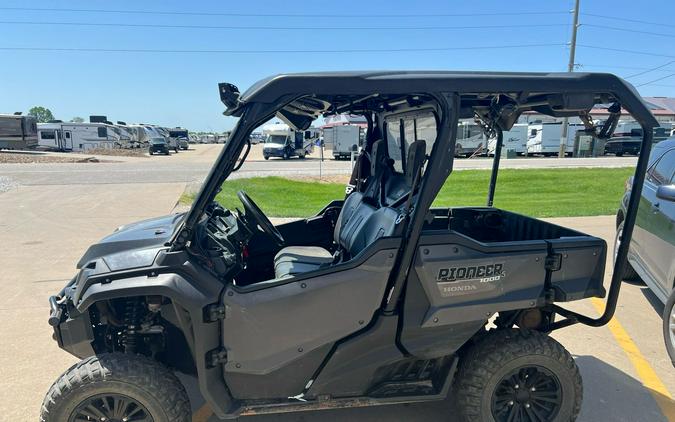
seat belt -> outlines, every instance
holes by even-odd
[[[413,210],[412,200],[413,200],[415,190],[418,186],[419,182],[421,178],[422,169],[423,165],[426,160],[426,156],[415,175],[411,188],[402,211],[397,218],[395,224],[397,225],[409,217]]]

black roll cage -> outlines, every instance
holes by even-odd
[[[566,318],[549,325],[552,330],[579,323],[591,326],[601,326],[608,323],[614,315],[622,282],[621,275],[625,266],[653,138],[653,128],[659,125],[630,85],[613,75],[603,74],[556,74],[457,72],[413,72],[367,73],[346,72],[290,75],[281,75],[261,81],[241,96],[234,84],[219,84],[221,99],[227,108],[224,114],[240,117],[230,137],[209,174],[191,209],[171,241],[172,250],[182,249],[192,236],[194,225],[199,221],[207,204],[211,202],[227,177],[232,171],[250,133],[258,126],[276,115],[301,130],[319,115],[346,112],[366,114],[385,111],[386,103],[379,109],[368,108],[368,103],[390,93],[401,95],[401,91],[420,93],[432,99],[437,104],[440,117],[436,140],[420,185],[418,198],[406,228],[383,307],[384,313],[395,313],[416,249],[428,208],[452,171],[457,125],[460,118],[478,117],[497,139],[486,204],[493,207],[503,141],[503,130],[509,130],[523,111],[536,111],[556,117],[577,116],[599,137],[608,137],[615,126],[623,104],[640,123],[643,130],[643,143],[635,171],[633,184],[624,222],[623,237],[616,257],[605,309],[600,317],[594,318],[551,304],[548,309]],[[588,112],[595,105],[610,103],[610,121],[597,131],[592,125]],[[324,99],[332,92],[343,92],[340,104],[334,105]],[[407,98],[408,104],[414,105],[414,99]]]

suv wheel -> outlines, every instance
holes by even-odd
[[[90,420],[103,421],[130,421],[139,420],[155,422],[167,422],[171,421],[186,422],[191,421],[191,410],[186,391],[175,375],[162,365],[143,356],[114,353],[89,357],[81,361],[66,371],[50,388],[42,404],[40,422],[70,422]]]
[[[473,422],[492,420],[497,422],[508,421],[570,421],[575,420],[581,408],[582,396],[582,382],[578,368],[570,354],[557,341],[537,331],[507,329],[495,331],[486,336],[465,353],[453,389],[454,401],[457,405],[462,420]]]
[[[675,368],[675,289],[671,293],[669,298],[665,305],[662,317],[663,317],[663,332],[666,349],[673,365]]]
[[[626,281],[635,282],[641,281],[640,277],[629,262],[628,262],[623,271],[622,279]],[[619,246],[621,245],[623,232],[624,222],[621,222],[617,228],[614,245],[613,258],[613,264],[615,263],[618,252]]]

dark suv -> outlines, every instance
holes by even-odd
[[[152,155],[156,153],[162,153],[160,154],[170,155],[169,147],[166,140],[163,138],[152,138],[149,143],[149,154]]]
[[[675,138],[671,138],[655,145],[650,156],[649,166],[645,179],[632,238],[629,249],[628,264],[623,277],[628,280],[643,280],[659,299],[666,304],[663,315],[665,341],[671,358],[675,363],[675,328],[670,330],[670,323],[675,324],[675,292],[674,288],[675,278]],[[626,190],[617,215],[617,235],[615,245],[615,252],[622,241],[623,222],[632,184],[632,178],[627,181]]]

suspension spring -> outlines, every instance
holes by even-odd
[[[123,336],[122,342],[125,353],[136,353],[137,349],[137,339],[138,335],[137,332],[140,328],[142,320],[142,304],[140,298],[129,299],[125,304],[124,315],[124,320],[127,327]]]

